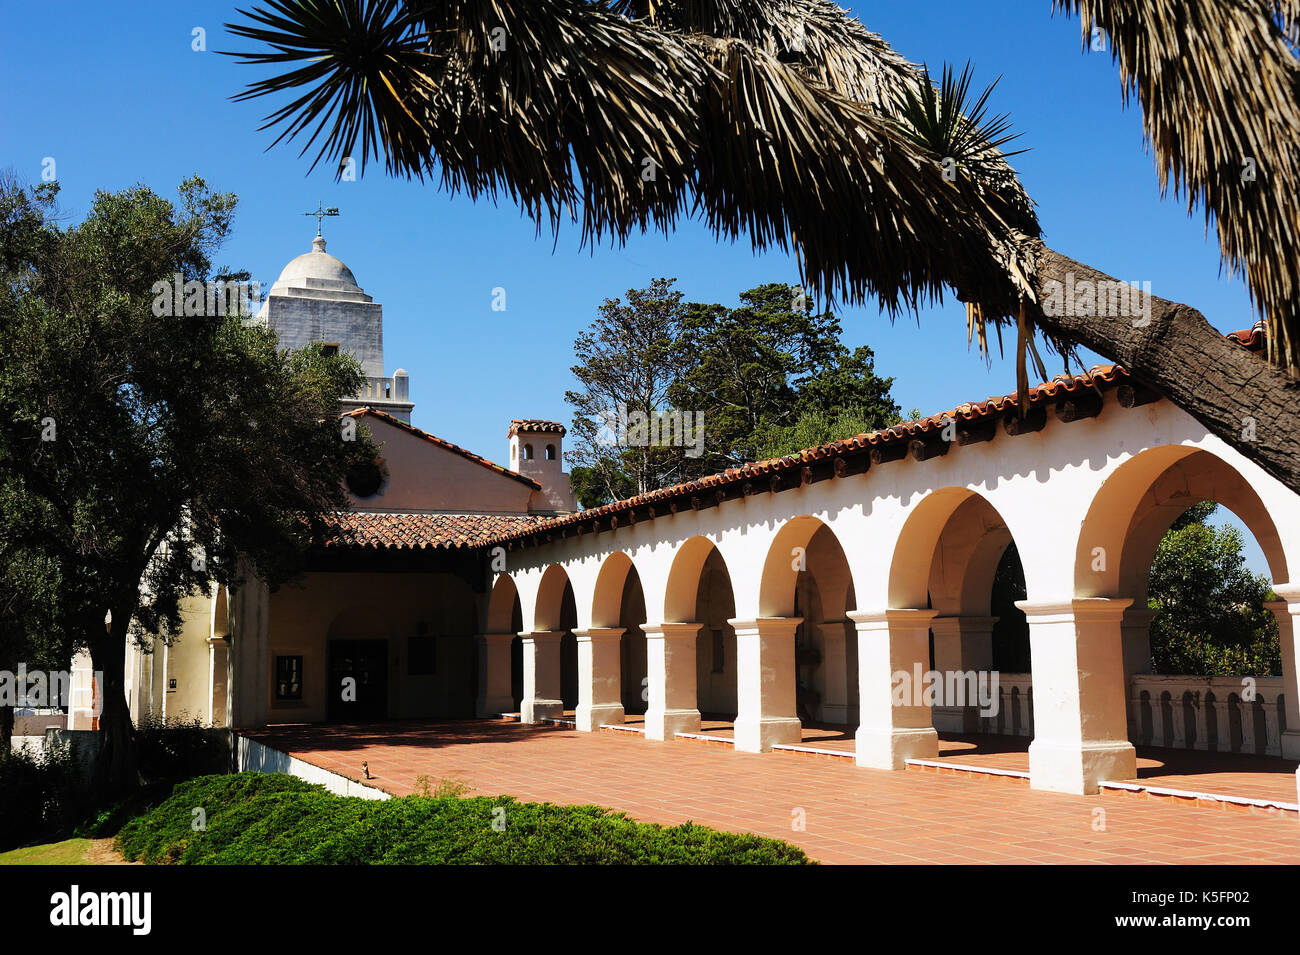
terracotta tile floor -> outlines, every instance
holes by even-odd
[[[798,843],[813,857],[827,863],[1300,863],[1300,827],[1295,820],[1254,810],[1231,812],[1172,805],[1166,800],[1107,795],[1085,797],[1040,792],[971,775],[867,770],[844,760],[787,753],[749,754],[688,741],[654,742],[635,734],[532,727],[502,721],[414,722],[277,727],[249,735],[297,757],[355,779],[366,759],[375,778],[370,783],[398,795],[414,792],[417,775],[462,778],[477,793],[572,804],[592,803],[622,810],[642,821],[675,824],[688,820],[722,829],[753,832]],[[1105,810],[1105,831],[1093,831],[1096,808]],[[802,813],[804,828],[792,825]]]
[[[1295,805],[1297,801],[1296,761],[1247,754],[1202,752],[1154,747],[1137,746],[1138,778],[1126,781],[1154,787],[1267,800]],[[1028,748],[1030,740],[1024,737],[970,735],[941,737],[939,761],[1028,772],[1029,767]]]
[[[1126,782],[1155,787],[1266,800],[1294,805],[1297,801],[1296,761],[1245,754],[1224,754],[1138,746],[1138,778]],[[1024,772],[1029,772],[1028,737],[942,734],[939,740],[938,761]],[[855,752],[854,727],[835,724],[804,724],[801,746],[851,753]],[[734,736],[733,724],[728,718],[704,715],[700,734],[730,739]],[[627,726],[643,727],[644,716],[630,713],[626,719]]]

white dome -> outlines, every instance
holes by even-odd
[[[297,256],[285,266],[275,284],[276,286],[301,287],[308,285],[307,280],[312,279],[342,283],[357,291],[361,290],[349,268],[339,259],[325,252],[325,240],[320,235],[313,240],[313,251]]]
[[[258,315],[265,318],[270,297],[289,297],[331,301],[372,302],[372,298],[364,293],[351,271],[341,260],[325,252],[325,239],[318,235],[313,239],[313,251],[297,256],[286,265],[264,300]]]

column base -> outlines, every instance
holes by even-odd
[[[477,701],[475,710],[477,718],[490,718],[495,717],[502,713],[514,712],[514,701],[512,697],[501,697]]]
[[[1056,743],[1036,739],[1029,746],[1030,786],[1034,789],[1075,794],[1096,794],[1099,789],[1098,783],[1102,781],[1133,779],[1137,776],[1136,753],[1132,744],[1126,741],[1108,741],[1077,743]]]
[[[602,724],[622,724],[625,719],[625,712],[622,704],[604,704],[584,705],[580,704],[575,710],[575,718],[576,728],[581,731],[590,732],[598,729]]]
[[[773,745],[780,744],[786,745],[799,744],[802,740],[802,723],[796,718],[761,718],[756,720],[747,720],[737,719],[734,724],[734,747],[737,751],[758,753],[770,751]]]
[[[1287,730],[1281,734],[1280,745],[1281,751],[1283,758],[1293,760],[1300,759],[1300,731],[1294,730]]]
[[[934,728],[900,728],[878,731],[860,727],[855,736],[856,763],[862,767],[892,770],[901,770],[905,768],[905,761],[910,758],[931,759],[938,755],[938,734]]]
[[[671,740],[677,732],[698,733],[701,727],[701,717],[698,709],[679,709],[660,711],[648,710],[645,716],[645,734],[648,739],[661,741]]]
[[[545,719],[563,718],[564,704],[559,700],[545,700],[535,699],[521,701],[521,722],[525,724],[536,724]]]

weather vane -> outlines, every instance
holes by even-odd
[[[321,227],[321,221],[323,217],[335,217],[340,214],[338,207],[324,207],[318,200],[318,207],[316,211],[301,213],[308,216],[316,216],[318,224],[318,236],[322,236]]]

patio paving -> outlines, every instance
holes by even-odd
[[[1297,805],[1297,761],[1240,753],[1221,753],[1143,746],[1137,746],[1138,777],[1122,781],[1144,787],[1259,800],[1291,806]],[[981,734],[961,735],[940,733],[937,762],[1023,773],[1029,772],[1029,737]],[[808,723],[803,725],[801,747],[850,754],[855,752],[855,726]],[[727,717],[703,715],[700,735],[730,740],[734,737],[733,723]],[[645,719],[642,715],[628,715],[626,725],[640,729]]]
[[[1229,812],[1116,793],[1082,796],[1047,793],[969,773],[895,772],[864,769],[843,758],[812,758],[798,753],[750,754],[687,740],[655,742],[633,733],[582,733],[562,727],[534,727],[496,720],[444,722],[422,721],[275,727],[246,734],[270,746],[347,777],[360,780],[362,760],[369,762],[373,785],[399,796],[416,792],[418,776],[462,779],[478,794],[508,794],[522,800],[575,804],[592,803],[620,810],[642,821],[674,825],[688,820],[726,830],[751,832],[796,843],[817,860],[830,863],[1011,863],[1300,864],[1300,826],[1294,815],[1252,808]]]

